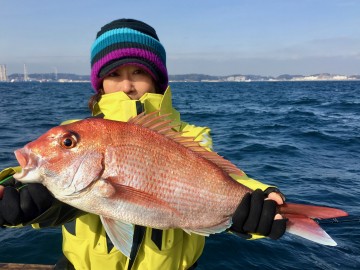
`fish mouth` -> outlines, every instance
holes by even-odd
[[[15,156],[21,167],[21,172],[16,173],[12,176],[19,181],[24,182],[40,182],[40,175],[37,169],[38,167],[38,159],[30,150],[25,147],[15,151]]]

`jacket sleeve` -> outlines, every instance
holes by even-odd
[[[185,122],[182,122],[181,125],[180,131],[183,132],[182,136],[186,137],[190,137],[194,138],[195,141],[199,142],[200,145],[204,147],[209,151],[213,151],[213,144],[212,139],[210,133],[211,132],[210,128],[206,127],[199,127],[192,125],[189,124]]]
[[[30,225],[35,228],[48,227],[61,225],[66,223],[86,213],[69,205],[68,205],[59,201],[55,199],[53,203],[50,208],[40,215],[33,220],[25,224],[21,224],[19,227],[23,226]],[[0,172],[0,181],[12,175],[17,172],[21,171],[21,167],[11,167],[5,169]]]
[[[75,219],[86,213],[78,209],[66,204],[59,201],[55,199],[51,207],[41,215],[24,225],[30,225],[34,228],[54,227],[57,226],[62,225]]]
[[[241,176],[232,175],[232,178],[239,182],[240,183],[253,190],[258,189],[262,189],[260,190],[265,191],[271,188],[271,189],[276,187],[274,186],[265,184],[259,181],[249,177],[244,173],[244,175],[240,177]]]

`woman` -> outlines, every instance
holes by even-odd
[[[61,203],[52,197],[42,185],[30,184],[18,192],[14,186],[18,185],[11,176],[18,168],[4,169],[0,174],[1,183],[7,187],[0,187],[0,225],[8,225],[31,224],[36,227],[63,225],[63,251],[67,260],[66,267],[71,269],[194,269],[204,247],[205,237],[194,234],[190,235],[180,229],[159,230],[136,225],[130,259],[125,256],[113,246],[102,225],[99,216],[83,212]],[[171,115],[173,121],[179,125],[178,131],[186,132],[186,136],[192,137],[208,150],[212,150],[212,142],[209,127],[197,127],[181,121],[179,113],[172,107],[171,90],[168,84],[168,76],[166,66],[166,53],[154,29],[150,26],[140,21],[128,19],[119,19],[103,26],[97,35],[91,50],[91,81],[96,93],[88,102],[93,116],[120,121],[126,121],[142,112],[148,113],[157,110]],[[245,238],[256,238],[261,235],[276,239],[284,234],[286,221],[279,215],[275,215],[276,204],[283,204],[283,196],[275,189],[245,176],[238,180],[255,191],[243,199],[234,215],[231,231]]]

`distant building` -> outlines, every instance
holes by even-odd
[[[24,79],[22,79],[26,82],[30,80],[29,79],[27,69],[26,64],[24,64]]]
[[[8,81],[6,67],[6,65],[0,65],[0,82],[4,82]]]

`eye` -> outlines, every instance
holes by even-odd
[[[73,134],[65,134],[60,140],[60,144],[62,148],[69,149],[74,148],[77,144],[78,141],[76,136]]]
[[[108,75],[106,76],[109,77],[118,77],[119,75],[115,72],[113,72]]]
[[[133,73],[133,74],[138,75],[147,75],[148,73],[142,69],[138,68],[139,69],[135,69]]]

